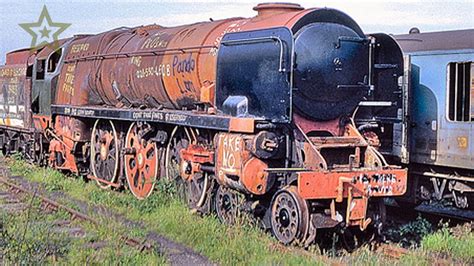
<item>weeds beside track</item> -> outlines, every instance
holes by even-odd
[[[145,201],[138,201],[126,191],[121,193],[109,190],[101,190],[93,183],[84,183],[81,179],[68,177],[54,170],[36,167],[15,159],[9,159],[8,164],[13,174],[23,176],[28,183],[37,185],[43,188],[46,194],[59,195],[61,204],[78,209],[93,206],[92,213],[84,211],[95,218],[104,215],[120,220],[122,224],[128,224],[127,228],[131,236],[140,239],[149,238],[148,231],[155,232],[155,237],[161,237],[174,244],[188,246],[207,257],[211,262],[225,265],[244,264],[248,265],[277,264],[319,265],[336,264],[384,264],[404,265],[408,264],[429,265],[439,260],[452,263],[469,264],[473,262],[468,249],[461,255],[461,248],[457,251],[439,252],[439,241],[427,241],[432,237],[437,239],[439,232],[434,232],[422,237],[418,243],[420,247],[413,246],[408,249],[399,248],[396,244],[385,245],[377,249],[367,246],[360,248],[351,254],[338,252],[336,257],[332,251],[321,251],[316,245],[307,250],[299,248],[282,246],[268,234],[257,228],[243,223],[233,227],[228,227],[220,223],[216,217],[211,216],[201,217],[190,212],[185,205],[176,195],[176,189],[172,184],[160,181],[151,197]],[[472,232],[465,231],[455,236],[450,235],[455,243],[465,243],[469,246],[473,240]]]
[[[110,223],[105,226],[87,215],[67,207],[41,195],[36,191],[30,191],[20,186],[14,184],[0,177],[0,258],[0,265],[19,264],[45,264],[58,262],[69,263],[106,263],[115,264],[120,263],[135,262],[163,264],[167,261],[153,246],[133,238],[127,237],[125,231]]]

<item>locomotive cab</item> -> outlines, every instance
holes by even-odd
[[[57,46],[52,45],[43,47],[38,53],[35,60],[32,71],[32,109],[33,113],[48,117],[51,113],[50,107],[52,103],[52,99],[56,93],[57,80],[61,70],[62,63],[63,47],[61,47],[68,39],[59,41]],[[54,50],[50,47],[56,48]]]

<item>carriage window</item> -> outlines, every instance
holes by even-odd
[[[471,77],[470,85],[471,87],[470,91],[471,91],[470,97],[471,121],[474,121],[474,65],[471,61],[471,67],[470,71]]]
[[[460,122],[474,121],[474,80],[472,75],[473,71],[473,66],[472,62],[463,62],[461,63],[449,63],[448,68],[448,118],[452,121],[462,121]]]

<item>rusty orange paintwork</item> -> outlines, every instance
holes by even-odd
[[[214,157],[215,153],[207,148],[200,145],[191,144],[187,148],[180,151],[180,157],[182,158],[180,170],[182,177],[187,180],[190,180],[195,173],[201,172],[201,165],[206,164],[214,164]]]
[[[251,118],[232,118],[230,119],[229,130],[232,132],[240,132],[253,133],[255,130],[255,119]]]
[[[30,60],[27,60],[31,57],[32,53],[30,49],[20,49],[22,50],[18,50],[10,52],[6,54],[6,65],[15,65],[17,64],[26,65],[26,63]]]
[[[124,156],[125,173],[130,190],[134,196],[140,199],[144,199],[148,197],[153,190],[155,183],[160,177],[158,174],[160,171],[160,165],[159,160],[161,152],[156,144],[148,139],[141,138],[140,126],[135,123],[133,123],[130,127],[126,136],[125,143],[125,149],[129,151]],[[100,159],[105,161],[109,153],[108,148],[113,140],[113,136],[110,136],[101,147]]]
[[[50,160],[55,160],[54,152],[56,152],[62,155],[64,162],[60,165],[56,165],[57,168],[62,169],[69,170],[75,173],[78,173],[78,168],[76,163],[76,159],[74,155],[74,150],[76,142],[82,142],[90,140],[90,127],[83,121],[77,118],[61,116],[55,117],[54,130],[47,130],[47,132],[53,139],[50,145]]]
[[[66,39],[61,39],[56,42],[49,45],[47,45],[43,47],[39,50],[34,52],[35,55],[34,58],[40,60],[44,60],[48,58],[52,53],[58,49],[60,49],[61,46],[71,40],[71,38],[64,38]]]
[[[248,160],[243,167],[242,174],[240,180],[246,189],[252,193],[257,195],[261,195],[267,192],[272,186],[274,182],[270,182],[269,174],[266,170],[268,169],[268,164],[257,158],[253,157]]]
[[[39,131],[43,132],[48,128],[50,127],[51,122],[51,118],[50,116],[35,114],[33,116],[33,121],[35,129],[39,130]]]
[[[211,82],[205,82],[203,87],[201,88],[200,93],[200,102],[213,105],[215,101],[215,84]]]
[[[217,149],[216,158],[216,172],[218,180],[225,184],[227,176],[233,176],[238,177],[242,176],[242,167],[249,156],[248,152],[245,151],[245,140],[243,135],[237,134],[229,134],[223,133],[217,135],[216,140]]]
[[[302,172],[298,173],[298,191],[303,198],[310,199],[339,198],[343,197],[347,199],[348,193],[348,188],[353,187],[353,196],[360,197],[364,196],[368,197],[399,196],[405,194],[407,183],[407,172],[403,169],[391,169],[387,170],[381,169],[366,171],[362,170],[344,171],[318,172],[314,171]],[[367,176],[368,181],[364,181],[364,176]],[[375,176],[381,176],[376,180]]]
[[[359,226],[363,231],[372,220],[367,215],[370,197],[386,197],[402,195],[406,190],[407,172],[383,163],[383,158],[365,139],[349,119],[326,121],[312,121],[294,112],[291,123],[281,126],[257,127],[255,118],[229,118],[228,132],[213,132],[202,134],[191,125],[183,129],[189,143],[176,137],[176,148],[179,158],[173,158],[176,169],[185,181],[197,181],[196,175],[215,175],[215,179],[224,190],[233,189],[246,194],[246,198],[267,194],[263,199],[261,206],[267,206],[274,193],[289,193],[301,208],[299,240],[314,239],[317,227],[309,221],[316,212],[312,207],[313,200],[318,200],[321,208],[330,208],[332,224],[341,222],[340,213],[345,214],[345,226]],[[295,33],[302,27],[318,20],[312,9],[304,9],[297,4],[271,3],[256,5],[257,16],[250,18],[233,18],[168,28],[157,25],[117,29],[95,35],[84,35],[60,41],[63,62],[58,59],[61,68],[51,104],[107,109],[113,107],[123,110],[137,110],[143,108],[176,109],[199,115],[221,114],[215,105],[217,58],[219,47],[225,33],[285,27]],[[87,172],[92,168],[96,152],[90,126],[93,121],[56,113],[54,117],[34,115],[33,119],[35,127],[46,136],[49,142],[49,163],[53,167],[87,175],[91,179],[99,181],[101,187],[121,187],[125,176],[131,192],[139,199],[145,199],[153,190],[155,182],[162,170],[163,144],[172,140],[164,140],[170,131],[169,126],[156,122],[150,126],[164,132],[138,134],[130,121],[116,121],[119,135],[111,122],[114,134],[100,135],[100,161],[108,158],[112,141],[117,144],[112,182],[94,176]],[[21,50],[8,56],[7,61],[17,63],[25,67],[32,64],[30,59],[47,60],[55,50],[47,47],[34,54]],[[112,120],[118,117],[106,114],[104,118]],[[337,20],[337,14],[333,16],[322,21]],[[280,182],[275,186],[277,176],[282,177]],[[179,131],[177,126],[170,135]],[[12,123],[8,116],[5,121]]]
[[[72,105],[97,104],[105,104],[118,107],[131,104],[149,104],[153,107],[160,107],[176,109],[189,108],[201,101],[201,89],[215,83],[217,50],[225,33],[276,27],[286,27],[291,29],[303,17],[316,9],[304,9],[298,5],[278,4],[260,4],[255,9],[259,14],[252,18],[232,18],[223,20],[204,22],[169,28],[156,25],[134,28],[121,28],[96,35],[76,37],[70,44],[65,52],[65,61],[58,84],[58,92],[55,103]],[[207,102],[216,98],[206,92],[202,100]]]
[[[340,127],[340,122],[338,119],[326,121],[318,121],[318,123],[315,123],[315,122],[304,117],[294,112],[293,116],[293,120],[301,129],[305,134],[308,134],[316,132],[329,132],[334,136],[339,136],[343,135],[343,133],[344,129]]]
[[[74,156],[71,152],[72,148],[69,146],[75,144],[70,140],[62,140],[55,138],[50,141],[49,146],[49,165],[58,169],[68,170],[77,173],[78,171]],[[64,160],[63,164],[58,164],[55,159],[57,155],[63,156]]]
[[[215,170],[217,179],[221,184],[225,184],[241,191],[251,192],[252,194],[261,195],[265,194],[273,185],[273,181],[270,174],[265,170],[269,168],[268,163],[257,158],[248,149],[246,143],[247,141],[252,142],[254,135],[247,135],[228,133],[219,133],[216,138],[217,151],[216,152],[216,168]]]

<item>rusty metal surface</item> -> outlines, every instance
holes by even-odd
[[[276,2],[272,3],[260,3],[252,9],[258,12],[258,16],[262,17],[267,16],[272,16],[283,13],[289,12],[293,12],[297,11],[304,10],[304,8],[298,4],[294,3],[281,3]]]
[[[415,33],[410,34],[394,35],[395,38],[402,48],[404,53],[409,53],[427,51],[456,50],[474,49],[474,29],[468,29],[464,30],[445,31],[437,32]]]
[[[40,49],[36,52],[36,54],[35,58],[39,60],[45,60],[49,57],[50,53],[51,55],[55,50],[60,49],[61,46],[68,42],[72,38],[64,38],[66,39],[61,39],[59,40],[53,44],[45,46]]]
[[[391,169],[389,170],[355,170],[347,172],[302,172],[298,173],[299,177],[299,192],[303,198],[309,199],[336,198],[340,192],[344,198],[348,196],[348,187],[355,187],[353,192],[355,196],[370,196],[374,197],[403,195],[406,189],[406,180],[407,176],[405,170],[399,170]],[[338,188],[342,185],[343,192],[332,188]],[[343,178],[347,178],[348,182],[342,182]]]
[[[56,168],[89,174],[103,188],[121,186],[119,175],[124,170],[132,193],[139,199],[147,198],[160,171],[157,142],[129,121],[157,122],[152,127],[159,128],[158,123],[169,124],[162,129],[170,131],[169,125],[190,126],[183,131],[188,135],[189,143],[172,151],[178,158],[173,166],[180,176],[197,189],[189,195],[194,197],[192,208],[206,206],[205,200],[212,197],[212,186],[216,180],[221,185],[253,196],[273,193],[285,186],[293,184],[289,197],[297,197],[296,201],[301,207],[301,231],[294,237],[303,242],[313,242],[316,232],[315,225],[309,222],[308,200],[323,199],[326,206],[331,201],[341,203],[346,197],[352,210],[347,211],[347,226],[360,225],[362,230],[371,222],[366,217],[368,196],[390,196],[403,194],[406,188],[406,172],[389,167],[378,152],[369,146],[357,130],[347,121],[335,120],[322,122],[316,119],[309,120],[295,114],[293,128],[287,131],[276,122],[263,124],[261,116],[244,118],[225,116],[212,106],[215,100],[216,58],[224,35],[235,32],[283,27],[291,42],[301,28],[317,22],[328,24],[342,24],[359,34],[360,29],[355,22],[341,12],[328,9],[301,9],[298,5],[278,4],[263,4],[256,7],[258,16],[248,19],[236,18],[168,28],[155,25],[135,28],[121,28],[96,35],[78,36],[68,42],[64,42],[63,61],[57,65],[60,72],[51,73],[48,81],[58,78],[58,84],[51,108],[55,114],[54,131],[48,128],[50,163]],[[79,150],[77,145],[91,141],[90,166],[86,162],[89,155],[87,149]],[[194,105],[203,102],[215,110],[195,109]],[[292,172],[280,183],[275,187],[277,175]],[[53,51],[44,49],[37,57],[44,60]],[[211,129],[209,136],[197,138],[202,129]],[[47,123],[44,117],[34,123],[44,127]],[[290,167],[305,168],[294,172]],[[257,134],[256,129],[268,129]],[[266,171],[272,167],[281,171]],[[90,136],[91,124],[96,121]],[[296,141],[294,152],[291,141]],[[268,195],[263,199],[268,201],[272,195]],[[249,134],[227,133],[235,131]],[[83,160],[83,172],[79,167]],[[99,167],[103,163],[109,167]]]
[[[32,54],[30,49],[26,48],[27,49],[21,49],[10,52],[6,54],[6,65],[25,64],[27,63],[31,55]]]
[[[332,120],[328,121],[324,121],[316,123],[296,113],[293,114],[293,119],[295,122],[300,127],[304,134],[313,133],[328,132],[330,133],[334,136],[339,136],[343,135],[344,131],[344,128],[341,128],[340,121],[337,119]]]
[[[124,160],[126,177],[129,189],[136,198],[141,199],[147,198],[152,192],[155,184],[159,177],[159,161],[162,149],[159,150],[157,144],[150,139],[156,135],[151,134],[153,131],[152,127],[148,124],[144,123],[132,123],[126,136],[125,143],[125,153]]]
[[[291,186],[279,190],[272,199],[271,208],[271,221],[273,233],[279,241],[285,244],[289,244],[294,242],[297,244],[303,244],[309,236],[310,223],[309,219],[310,215],[307,203],[299,194],[296,187]]]
[[[181,149],[180,154],[181,160],[181,171],[180,176],[186,180],[191,180],[194,174],[201,172],[204,165],[214,164],[214,155],[215,155],[214,151],[203,145],[190,144],[186,149]]]
[[[159,108],[179,109],[192,107],[197,102],[201,102],[201,88],[205,88],[215,82],[216,68],[216,56],[223,36],[227,33],[283,26],[295,31],[307,24],[318,21],[325,21],[348,24],[360,32],[360,28],[354,22],[343,14],[329,9],[303,9],[297,5],[277,4],[264,4],[256,7],[260,14],[249,19],[235,18],[168,28],[156,25],[134,28],[121,28],[96,35],[76,37],[66,48],[65,63],[60,76],[56,104],[91,105],[104,104],[117,107],[128,106],[145,106]],[[202,101],[206,102],[214,97],[204,94]]]
[[[268,168],[268,163],[258,158],[248,150],[246,142],[252,143],[254,135],[246,135],[225,133],[221,133],[216,136],[216,143],[217,147],[216,156],[216,176],[218,181],[222,184],[237,190],[258,195],[262,195],[271,189],[274,183],[274,176],[265,170]]]

